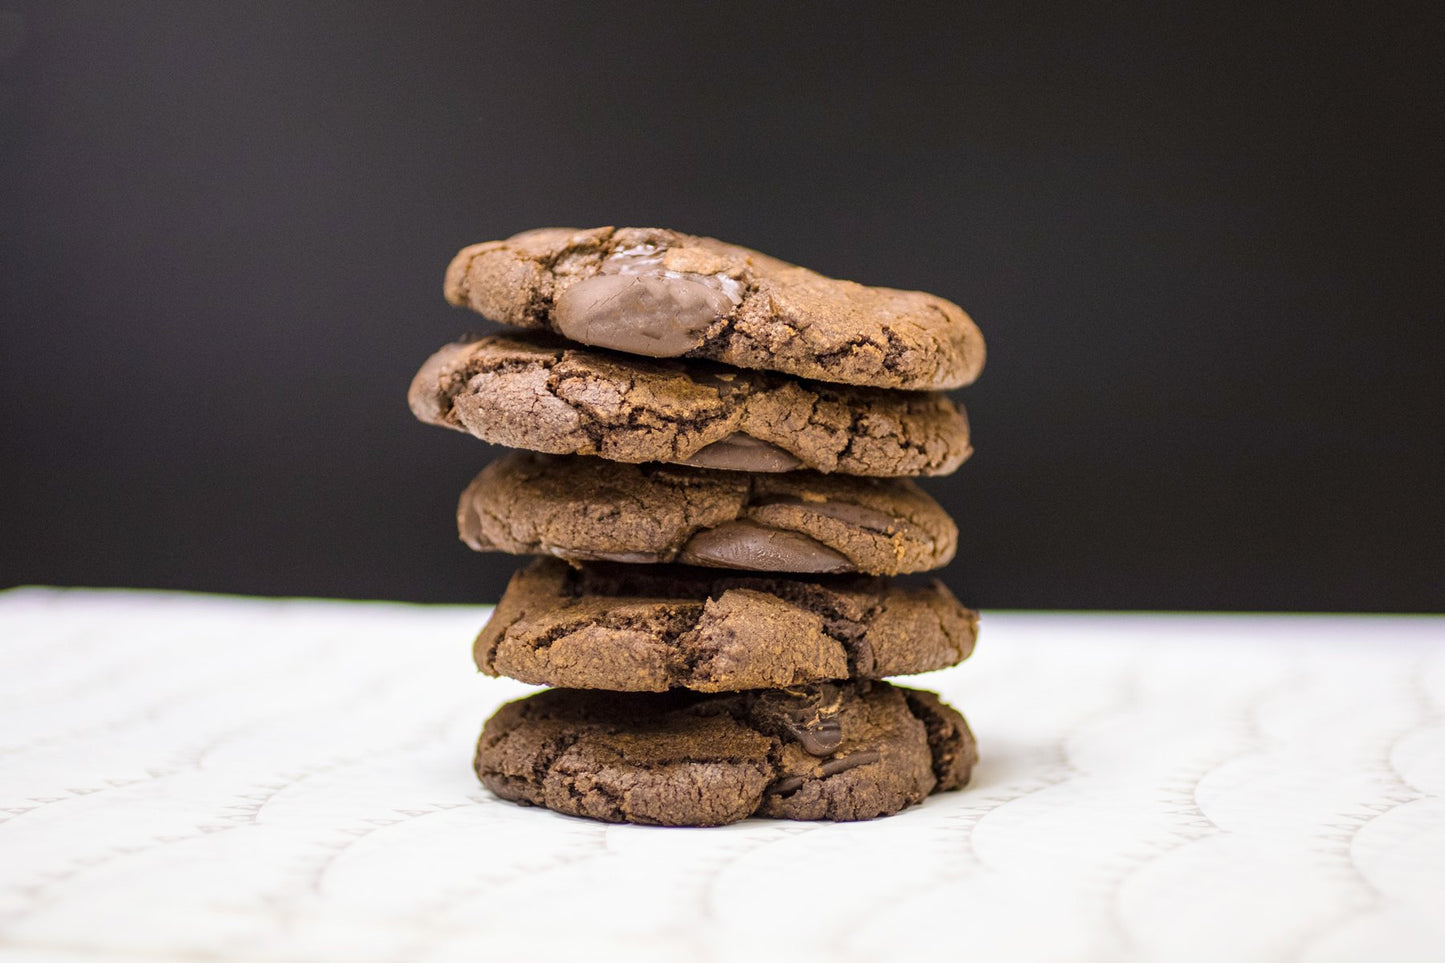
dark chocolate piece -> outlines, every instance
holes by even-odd
[[[716,320],[730,313],[735,304],[718,286],[699,279],[626,275],[599,275],[570,286],[557,298],[554,310],[555,325],[559,333],[586,344],[652,357],[676,357],[696,347],[703,339],[704,333]]]
[[[860,766],[874,763],[880,761],[881,755],[878,751],[869,749],[846,756],[827,760],[818,767],[819,776],[825,778]],[[768,787],[768,794],[786,795],[795,792],[808,781],[808,777],[801,775],[790,775],[778,779]]]
[[[692,466],[726,470],[761,472],[781,472],[793,470],[801,464],[800,460],[777,445],[762,441],[742,432],[736,432],[727,437],[704,447],[681,463]]]
[[[775,690],[762,690],[751,693],[749,707],[757,722],[772,731],[785,733],[797,741],[805,751],[814,756],[828,756],[837,749],[842,739],[842,730],[838,715],[842,705],[842,693],[837,685],[821,684]]]
[[[846,557],[805,535],[768,527],[749,521],[733,521],[699,533],[689,540],[678,555],[678,562],[766,571],[804,573],[838,573],[855,570]]]

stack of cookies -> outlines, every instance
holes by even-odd
[[[886,815],[967,781],[977,750],[963,718],[931,693],[893,686],[880,679],[953,666],[971,654],[978,621],[940,582],[911,585],[890,577],[940,568],[954,556],[958,532],[950,517],[906,476],[948,474],[971,453],[967,421],[943,390],[972,382],[982,366],[985,348],[977,327],[957,305],[933,296],[836,281],[744,248],[664,229],[542,229],[466,248],[452,262],[444,284],[449,301],[521,330],[447,345],[424,364],[411,385],[410,406],[419,419],[517,449],[486,467],[461,496],[457,517],[461,538],[475,550],[541,556],[518,570],[474,646],[481,671],[553,688],[502,707],[485,725],[474,764],[482,783],[502,798],[604,820],[671,825],[720,825],[750,816],[850,820]]]

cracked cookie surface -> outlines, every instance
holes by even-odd
[[[814,576],[809,578],[738,574],[681,566],[657,567],[588,562],[577,569],[557,559],[539,559],[517,572],[474,644],[474,660],[481,671],[534,684],[634,692],[684,688],[705,692],[785,687],[820,681],[911,674],[953,666],[969,656],[976,642],[978,617],[936,580],[914,587],[865,576]]]
[[[444,284],[446,299],[501,323],[552,331],[577,341],[653,357],[707,358],[746,368],[776,370],[811,379],[908,390],[957,388],[975,381],[984,363],[985,344],[977,326],[957,304],[926,293],[868,286],[830,278],[743,247],[661,228],[544,228],[464,248],[449,265]]]
[[[501,798],[604,821],[683,826],[721,825],[756,815],[793,819],[861,820],[891,814],[934,793],[966,785],[978,752],[964,718],[931,693],[872,682],[705,696],[692,693],[638,694],[552,689],[505,705],[485,724],[473,764],[482,784]]]
[[[746,471],[786,471],[798,468],[867,476],[940,475],[950,473],[971,454],[968,425],[962,410],[938,392],[903,392],[805,382],[767,372],[730,370],[700,362],[651,361],[590,349],[575,349],[549,336],[518,334],[450,344],[433,355],[415,375],[409,393],[410,407],[419,420],[467,432],[494,444],[559,454],[593,455],[628,463],[655,461]]]
[[[513,451],[488,465],[463,492],[456,509],[459,535],[472,549],[555,556],[575,561],[604,560],[635,563],[674,563],[775,572],[896,574],[937,569],[953,559],[958,528],[936,502],[906,478],[881,479],[799,472],[760,474],[660,464],[630,465],[590,458]]]

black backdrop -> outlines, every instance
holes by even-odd
[[[1365,18],[1166,2],[1095,17],[1069,5],[937,4],[134,3],[0,2],[0,198],[3,202],[0,561],[2,582],[154,586],[239,592],[476,601],[497,596],[512,560],[468,553],[453,538],[452,500],[492,452],[470,438],[415,424],[403,403],[409,375],[433,348],[477,322],[441,301],[441,272],[456,247],[538,225],[657,224],[734,240],[839,277],[937,292],[966,306],[989,337],[986,375],[965,393],[979,452],[956,476],[925,484],[959,519],[963,547],[944,577],[977,606],[1419,610],[1445,606],[1441,495],[1441,151],[1438,25],[1401,7],[1372,6]]]

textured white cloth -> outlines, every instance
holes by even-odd
[[[760,821],[701,831],[610,826],[496,801],[477,785],[468,764],[483,717],[526,686],[476,676],[468,650],[487,609],[28,589],[0,594],[0,961],[149,960],[391,961],[552,959],[751,960],[799,954],[836,961],[895,959],[904,951],[983,960],[1441,960],[1445,945],[1445,619],[1349,617],[1260,617],[985,613],[978,654],[962,667],[917,678],[966,713],[983,753],[972,786],[887,819],[846,825]]]

